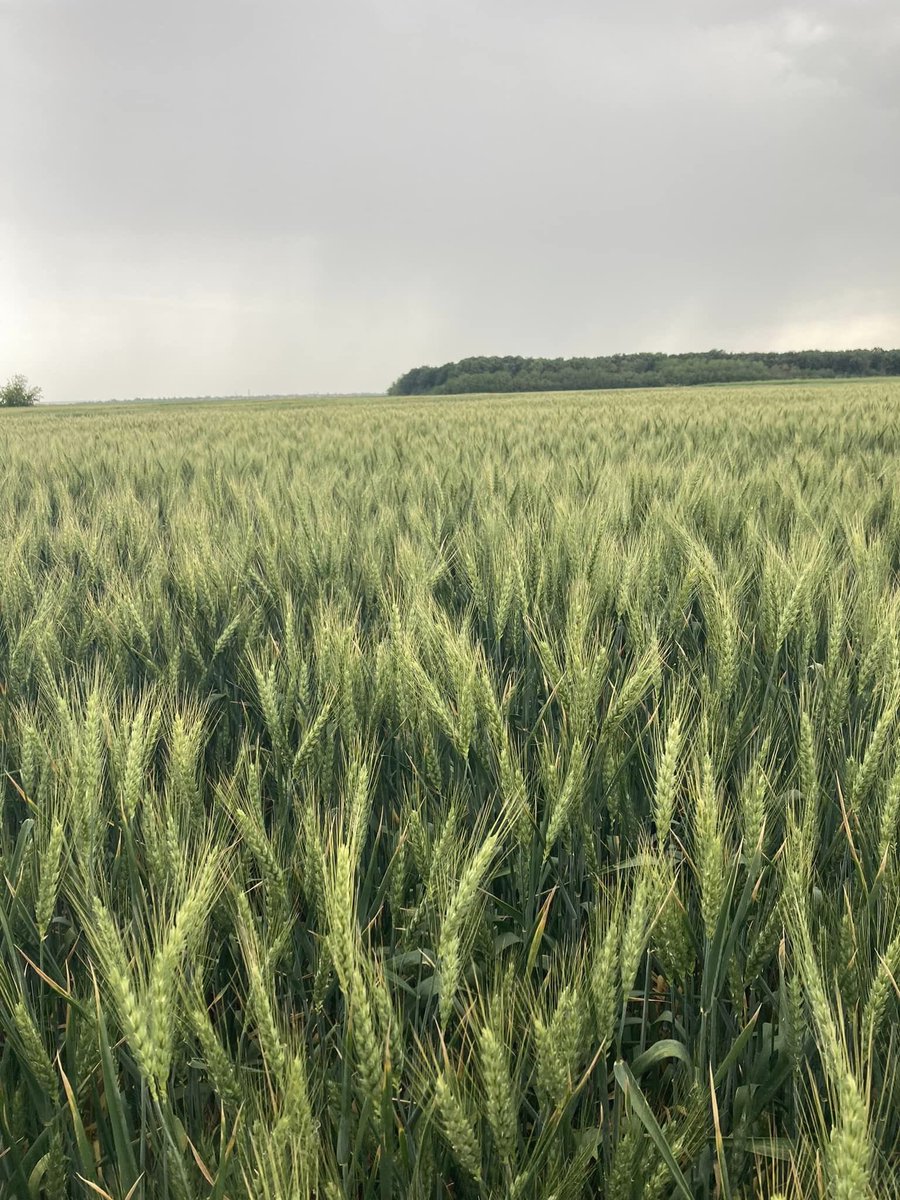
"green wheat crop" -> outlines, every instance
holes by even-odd
[[[628,1200],[900,1197],[900,383],[873,382],[546,396],[120,407],[1,414],[0,429],[0,1196],[18,1200],[391,1200]]]

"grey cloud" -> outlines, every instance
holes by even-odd
[[[352,0],[329,6],[285,0],[165,0],[153,6],[120,0],[9,0],[0,6],[0,134],[12,166],[0,184],[0,373],[25,370],[63,398],[158,392],[378,388],[412,364],[483,352],[567,354],[650,348],[773,345],[805,335],[834,346],[850,340],[900,342],[900,245],[896,237],[900,89],[890,68],[898,47],[898,17],[890,0],[825,0],[793,6],[750,0],[591,2],[587,0]]]

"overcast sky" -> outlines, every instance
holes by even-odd
[[[792,6],[757,0],[41,0],[0,0],[0,377],[21,370],[59,401],[147,395],[382,390],[408,367],[476,354],[570,355],[642,350],[826,348],[900,344],[900,3],[896,0],[818,0]]]

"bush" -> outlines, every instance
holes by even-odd
[[[27,379],[24,375],[16,374],[0,390],[0,406],[9,407],[31,407],[42,398],[41,388],[29,386]]]

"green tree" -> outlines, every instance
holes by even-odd
[[[17,373],[0,389],[0,406],[9,407],[25,407],[32,406],[42,398],[42,393],[40,388],[36,386],[30,386],[25,376]]]

